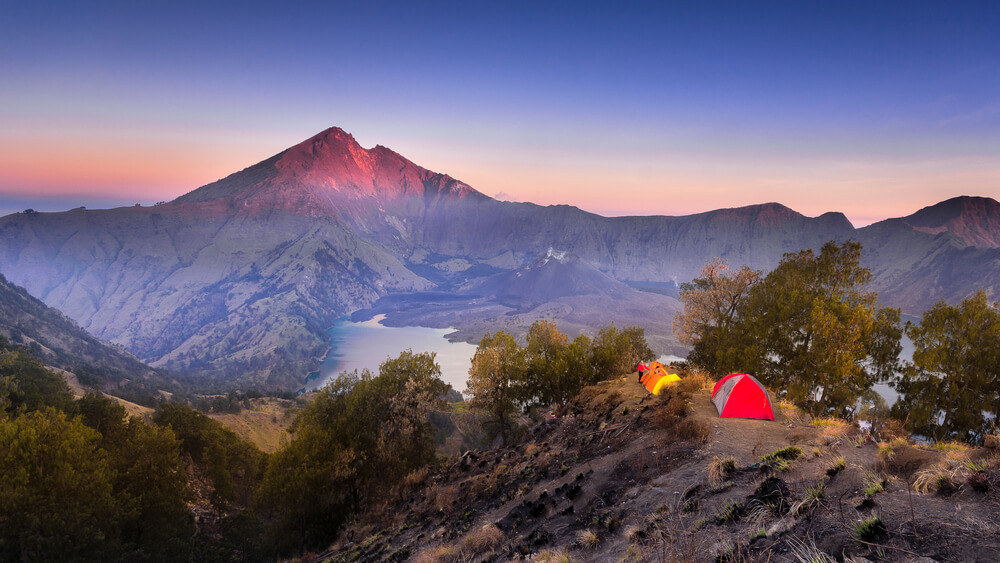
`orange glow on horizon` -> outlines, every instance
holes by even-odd
[[[679,156],[613,155],[598,152],[522,151],[499,147],[480,147],[478,153],[445,145],[411,154],[403,148],[402,155],[434,171],[449,174],[491,197],[503,192],[509,199],[545,205],[567,204],[605,216],[638,215],[685,215],[775,201],[809,217],[833,211],[844,213],[857,228],[885,218],[906,216],[921,208],[958,195],[992,195],[1000,181],[1000,166],[988,158],[959,158],[913,162],[899,159],[840,161],[769,156],[751,159],[699,154]],[[59,137],[0,138],[0,194],[28,196],[84,196],[168,200],[240,170],[279,152],[271,138],[236,138],[231,134],[193,137],[87,139],[78,134]]]

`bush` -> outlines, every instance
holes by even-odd
[[[862,520],[854,525],[853,537],[864,542],[872,543],[887,536],[888,532],[882,519],[881,516],[873,515]]]

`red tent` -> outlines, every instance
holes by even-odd
[[[720,417],[746,418],[774,420],[773,410],[767,392],[761,383],[751,375],[745,374],[730,374],[720,380],[713,389],[712,400],[718,410]]]

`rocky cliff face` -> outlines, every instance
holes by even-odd
[[[580,265],[612,282],[685,282],[697,276],[703,264],[713,256],[764,270],[774,267],[784,253],[850,238],[860,239],[884,302],[918,313],[940,298],[957,300],[982,286],[991,291],[997,281],[998,203],[980,198],[953,200],[905,218],[855,230],[843,215],[832,212],[812,219],[776,203],[677,217],[604,218],[572,207],[499,202],[446,175],[425,170],[383,146],[365,150],[346,132],[334,127],[256,165],[159,206],[10,215],[0,219],[0,271],[46,303],[61,310],[94,335],[121,345],[152,365],[205,376],[286,387],[297,385],[327,348],[326,329],[340,316],[368,307],[384,296],[474,286],[492,275],[525,267],[554,248],[576,255]],[[493,293],[520,310],[539,306],[551,283],[576,294],[552,299],[587,301],[588,319],[573,322],[597,324],[600,301],[588,297],[582,273],[559,281],[543,277],[523,288],[511,279],[507,291]],[[673,340],[662,322],[653,336],[665,344]]]

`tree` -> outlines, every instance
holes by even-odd
[[[955,306],[949,306],[942,300],[926,312],[919,324],[907,323],[906,332],[915,345],[912,362],[907,362],[895,387],[902,395],[893,407],[894,416],[902,419],[911,431],[937,439],[956,438],[978,443],[989,429],[994,417],[1000,412],[1000,343],[1000,314],[995,303],[990,303],[982,290]]]
[[[517,344],[513,336],[502,330],[492,334],[484,335],[472,359],[465,393],[473,396],[469,403],[471,408],[487,412],[498,426],[498,432],[506,443],[511,418],[525,397],[525,361],[523,351]]]
[[[3,385],[6,396],[0,402],[6,404],[9,411],[30,411],[42,409],[46,406],[51,406],[63,411],[71,410],[73,405],[73,397],[64,379],[59,375],[50,371],[37,359],[22,351],[0,352],[0,380],[7,380]]]
[[[355,511],[377,498],[414,469],[434,459],[433,429],[429,426],[429,410],[439,402],[448,386],[440,380],[440,369],[433,354],[417,354],[407,351],[382,363],[377,377],[366,371],[342,374],[319,391],[294,423],[295,439],[271,458],[255,503],[262,514],[273,522],[273,543],[279,552],[324,546]]]
[[[186,505],[189,495],[184,465],[180,456],[180,443],[170,428],[147,425],[138,418],[126,419],[126,409],[116,401],[103,395],[90,393],[77,401],[77,408],[82,422],[100,433],[99,447],[106,452],[109,466],[113,471],[113,493],[116,503],[119,535],[117,539],[126,558],[141,559],[157,555],[171,559],[184,558],[192,546],[191,540],[195,530],[193,518]]]
[[[614,378],[634,371],[635,367],[639,362],[652,360],[655,356],[645,339],[643,328],[634,326],[619,330],[612,324],[600,330],[592,344],[591,359],[594,371],[595,380],[604,380]]]
[[[761,280],[750,284],[746,291],[728,292],[736,297],[734,306],[715,310],[724,313],[713,322],[702,324],[690,334],[698,336],[688,360],[717,375],[740,371],[752,373],[766,385],[814,413],[827,412],[850,414],[859,396],[876,382],[888,379],[897,368],[901,333],[898,310],[876,307],[877,293],[866,290],[871,278],[869,270],[860,265],[861,245],[849,240],[842,245],[831,242],[824,245],[818,257],[811,249],[785,255],[777,267]],[[688,292],[712,291],[713,283],[695,279]],[[689,299],[686,304],[712,302],[706,297],[702,299]]]
[[[701,269],[701,277],[681,284],[679,297],[684,309],[676,314],[673,323],[673,331],[681,344],[693,345],[705,338],[708,332],[717,327],[726,327],[736,321],[740,306],[746,298],[750,289],[760,278],[760,272],[755,271],[744,265],[731,276],[727,274],[729,267],[726,262],[718,258],[714,258]]]
[[[545,320],[537,320],[530,326],[527,336],[527,346],[525,350],[526,374],[526,393],[528,404],[547,405],[555,403],[563,403],[577,390],[574,375],[570,372],[568,362],[568,337],[559,331],[555,323]]]
[[[112,474],[104,452],[97,448],[100,435],[79,421],[50,407],[4,420],[0,418],[0,560],[45,561],[85,559],[97,560],[108,556],[110,547],[107,539],[114,536],[114,502],[112,496]]]
[[[194,461],[203,467],[213,486],[211,501],[218,507],[226,508],[233,503],[246,507],[266,468],[266,455],[250,443],[243,440],[220,423],[184,405],[168,403],[161,406],[154,415],[155,425],[170,428],[179,441],[181,450],[191,456]]]

